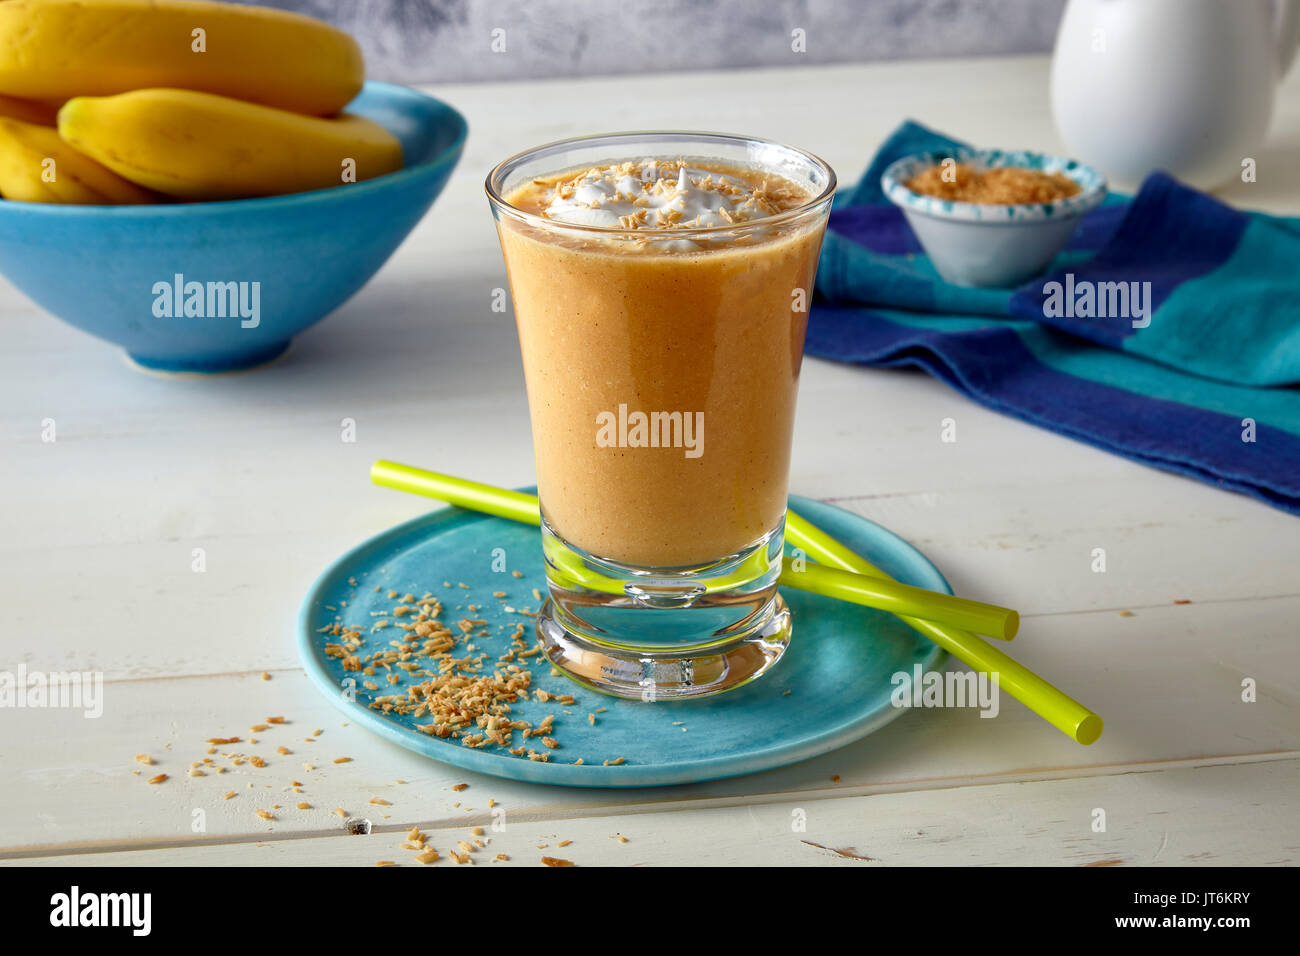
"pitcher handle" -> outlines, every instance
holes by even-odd
[[[1276,14],[1278,38],[1279,79],[1285,77],[1296,56],[1297,50],[1300,46],[1300,0],[1278,0]]]

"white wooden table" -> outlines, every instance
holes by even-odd
[[[29,862],[359,864],[412,860],[399,846],[405,828],[418,824],[441,850],[489,819],[489,798],[508,814],[490,849],[529,865],[548,853],[586,864],[750,863],[856,865],[954,863],[1294,864],[1300,857],[1300,519],[1191,481],[1158,472],[984,410],[920,373],[868,370],[809,359],[805,362],[791,489],[840,504],[892,528],[929,554],[960,593],[1021,608],[1025,624],[1012,652],[1107,719],[1099,743],[1082,748],[1006,697],[998,720],[956,710],[913,712],[854,746],[784,770],[695,786],[622,792],[544,788],[477,776],[424,760],[350,725],[310,687],[295,657],[295,611],[313,577],[347,547],[428,509],[431,503],[370,486],[367,465],[385,456],[513,487],[533,481],[525,396],[511,317],[490,310],[504,274],[481,183],[491,163],[528,145],[606,127],[716,128],[765,135],[813,149],[853,182],[880,141],[906,115],[976,143],[1061,150],[1048,114],[1045,57],[434,88],[470,118],[465,158],[436,207],[376,278],[337,314],[301,337],[284,361],[250,374],[202,379],[159,379],[128,368],[117,350],[55,321],[4,283],[0,288],[0,429],[4,519],[0,532],[0,669],[98,670],[106,680],[102,718],[59,709],[0,710],[0,857]],[[1288,82],[1256,184],[1226,191],[1232,202],[1300,214],[1300,71]],[[242,735],[270,714],[289,718],[263,745],[288,741],[293,757],[196,780],[185,775],[208,737]],[[346,838],[335,807],[373,821],[369,838]],[[312,804],[259,820],[255,806]],[[958,442],[940,441],[942,419],[957,421]],[[1090,571],[1095,547],[1107,549],[1107,573]],[[1258,681],[1258,702],[1240,700],[1245,677]],[[57,442],[41,442],[42,420],[56,420]],[[342,419],[356,420],[356,442],[341,441]],[[194,549],[204,549],[206,572],[192,571]],[[792,828],[794,809],[806,812],[806,832]],[[1106,811],[1106,831],[1094,832],[1095,808]]]

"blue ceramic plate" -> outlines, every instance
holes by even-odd
[[[735,691],[699,701],[647,703],[606,697],[551,673],[549,662],[532,660],[533,687],[578,698],[573,706],[524,700],[514,707],[518,717],[535,723],[552,713],[559,748],[550,751],[551,763],[534,762],[496,748],[474,749],[413,730],[416,719],[384,714],[367,706],[373,695],[357,685],[355,702],[340,692],[346,678],[366,680],[323,652],[329,638],[318,632],[336,621],[368,630],[377,619],[371,611],[390,611],[396,602],[385,596],[389,589],[418,596],[431,591],[444,605],[443,619],[450,624],[465,615],[485,620],[493,636],[473,641],[494,657],[510,647],[506,635],[522,620],[533,644],[532,619],[517,612],[538,608],[532,589],[546,589],[538,529],[450,507],[397,526],[350,551],[324,572],[304,600],[299,623],[299,653],[312,682],[351,720],[400,745],[444,763],[485,774],[543,784],[591,787],[637,787],[682,784],[747,774],[791,764],[837,749],[878,729],[903,712],[890,704],[891,675],[920,663],[928,671],[940,665],[945,652],[887,614],[790,589],[783,591],[794,618],[793,638],[787,653],[767,675]],[[888,530],[839,508],[793,496],[790,507],[900,580],[910,584],[952,593],[943,577],[921,553]],[[378,649],[399,632],[384,628],[367,637],[366,649]],[[403,690],[378,677],[381,695]],[[622,765],[606,766],[602,763],[623,756]],[[594,727],[587,716],[602,707]],[[544,750],[535,738],[525,743]]]

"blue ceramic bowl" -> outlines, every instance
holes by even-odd
[[[459,159],[467,133],[466,120],[447,104],[406,87],[369,82],[347,109],[378,122],[402,140],[405,168],[375,179],[318,191],[249,200],[151,206],[71,206],[0,201],[0,272],[44,309],[82,330],[122,346],[136,363],[151,369],[186,372],[222,372],[248,368],[272,360],[287,348],[291,338],[340,306],[374,275],[432,205]]]
[[[981,287],[1013,287],[1044,271],[1077,228],[1082,215],[1101,203],[1107,192],[1106,180],[1098,171],[1071,159],[1030,151],[958,148],[950,151],[912,155],[892,163],[882,174],[881,186],[887,198],[902,209],[909,224],[941,278],[952,284]],[[905,185],[915,175],[949,157],[982,170],[1009,166],[1063,174],[1080,186],[1076,195],[1053,202],[1021,204],[981,204],[949,200],[914,192]]]

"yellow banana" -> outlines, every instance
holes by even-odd
[[[278,10],[198,0],[3,0],[0,4],[0,94],[58,102],[77,95],[109,95],[147,87],[168,87],[206,91],[312,115],[330,115],[341,109],[361,88],[365,71],[361,51],[349,35],[319,20]]]
[[[7,117],[30,123],[52,127],[56,124],[57,107],[42,102],[26,100],[0,95],[0,117]]]
[[[18,201],[97,205],[149,203],[158,201],[156,196],[117,175],[64,142],[53,128],[0,116],[0,197]]]
[[[346,114],[330,119],[306,116],[210,94],[185,90],[149,89],[107,97],[75,97],[62,106],[57,120],[60,137],[126,179],[170,196],[192,200],[222,200],[308,191],[371,178],[402,168],[401,143],[384,128],[365,118]]]

